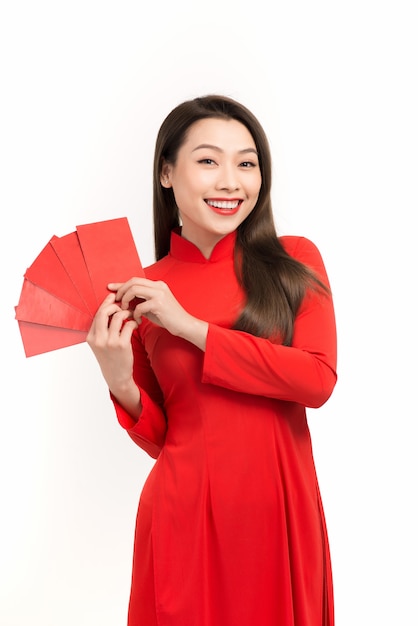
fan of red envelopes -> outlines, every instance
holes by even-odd
[[[25,273],[19,302],[15,309],[15,317],[18,322],[26,357],[28,357],[84,342],[96,311],[108,293],[107,284],[111,282],[124,282],[134,276],[145,276],[134,242],[127,218],[125,217],[77,226],[75,231],[61,237],[53,236],[46,245]]]

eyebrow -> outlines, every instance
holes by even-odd
[[[209,144],[200,144],[192,150],[192,152],[196,151],[200,149],[212,149],[218,152],[223,152],[223,150],[219,147],[215,145]],[[257,150],[253,148],[247,148],[238,151],[238,154],[241,154],[252,153],[258,156]]]

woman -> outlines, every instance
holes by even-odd
[[[276,235],[271,205],[271,160],[268,142],[259,122],[248,109],[230,98],[214,95],[181,103],[166,117],[157,136],[154,165],[154,211],[156,262],[145,270],[146,278],[135,277],[122,284],[109,284],[110,293],[97,312],[87,340],[99,363],[113,399],[120,424],[140,447],[157,460],[143,488],[138,508],[128,626],[332,626],[334,622],[331,568],[326,528],[313,458],[305,407],[319,407],[329,398],[336,382],[336,336],[333,306],[325,268],[316,246],[304,237]]]

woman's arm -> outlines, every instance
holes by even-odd
[[[96,314],[86,339],[98,362],[105,380],[112,395],[119,403],[134,419],[138,419],[141,412],[140,394],[138,388],[133,379],[133,352],[131,342],[132,334],[137,325],[129,310],[123,311],[115,300],[115,296],[112,292],[105,299]]]
[[[87,337],[87,342],[95,355],[109,389],[111,398],[114,404],[119,423],[126,430],[133,440],[151,456],[156,459],[164,443],[166,431],[166,421],[162,406],[162,394],[138,335],[134,332],[138,324],[132,317],[132,311],[122,310],[115,300],[115,294],[109,294],[97,312]]]
[[[311,407],[319,407],[328,399],[336,383],[337,377],[336,371],[337,351],[336,328],[334,309],[331,295],[311,289],[306,295],[295,321],[293,340],[291,347],[276,344],[267,339],[256,337],[248,333],[226,329],[210,324],[207,339],[202,378],[203,382],[218,385],[234,390],[298,403]],[[329,285],[327,274],[320,254],[316,246],[306,238],[284,238],[291,254],[311,267],[325,284]]]

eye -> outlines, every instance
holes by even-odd
[[[212,159],[210,158],[206,158],[198,161],[198,163],[209,165],[214,165],[215,163],[216,162]]]
[[[258,164],[250,161],[245,161],[240,164],[240,167],[247,168],[253,168],[257,167]]]

